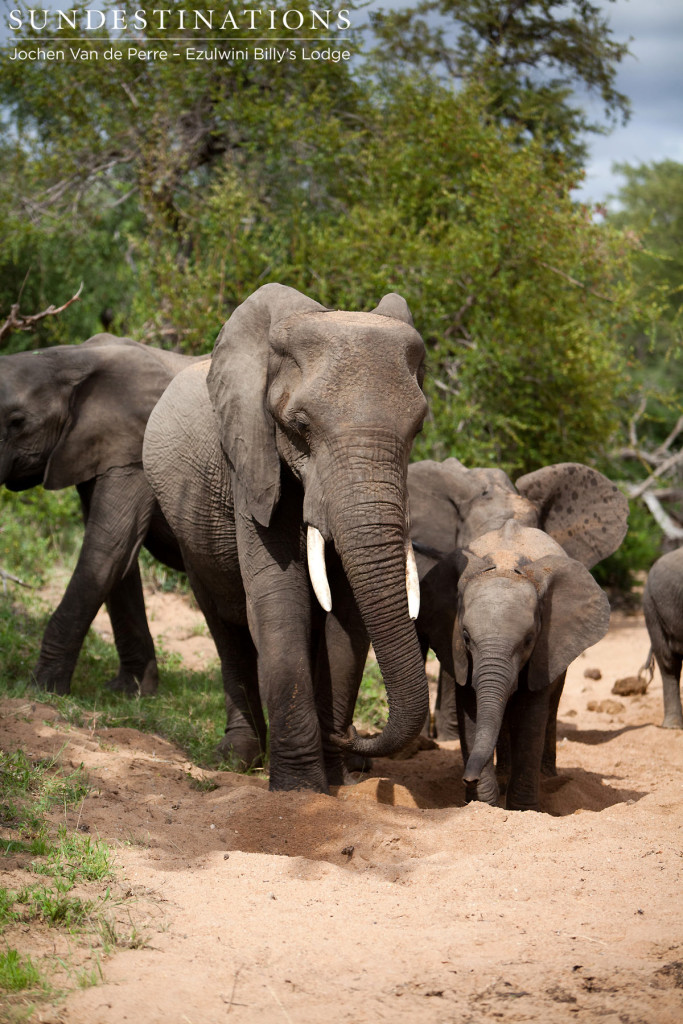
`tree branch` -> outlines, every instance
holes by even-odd
[[[79,300],[84,286],[82,281],[79,289],[68,301],[58,308],[52,304],[40,313],[29,315],[23,315],[19,313],[19,302],[12,305],[9,316],[0,327],[0,342],[14,330],[25,331],[31,330],[38,322],[47,317],[61,313],[73,303]]]

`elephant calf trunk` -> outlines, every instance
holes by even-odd
[[[473,752],[468,759],[463,778],[466,783],[473,783],[479,781],[486,765],[490,759],[490,755],[483,753],[478,754]]]

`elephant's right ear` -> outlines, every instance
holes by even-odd
[[[603,474],[581,463],[562,463],[541,468],[522,477],[515,482],[518,491],[537,506],[539,514],[538,526],[552,537],[572,557],[590,569],[601,560],[614,552],[620,545],[627,531],[628,501],[619,489]]]
[[[403,321],[412,327],[414,324],[411,312],[405,299],[398,293],[393,292],[385,295],[381,300],[378,306],[370,312],[378,315],[382,315],[395,318]]]
[[[468,482],[472,473],[456,458],[452,457],[441,462],[426,460],[411,463],[408,468],[408,486],[410,498],[412,538],[423,544],[445,552],[451,551],[457,544],[462,521],[458,506],[460,501],[469,496]]]
[[[218,423],[221,445],[233,471],[236,485],[247,512],[261,525],[268,526],[280,493],[280,463],[275,441],[275,424],[266,407],[266,391],[271,332],[277,323],[293,314],[325,310],[323,306],[292,288],[277,284],[268,284],[261,287],[236,309],[220,331],[212,355],[207,385]]]

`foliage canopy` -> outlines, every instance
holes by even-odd
[[[9,241],[0,257],[0,302],[5,308],[15,299],[29,270],[22,302],[38,307],[69,296],[84,279],[84,301],[37,331],[33,345],[81,340],[97,330],[110,310],[115,331],[188,351],[209,350],[222,323],[238,303],[263,282],[279,279],[332,306],[369,307],[387,290],[403,291],[428,345],[431,414],[415,453],[528,470],[548,461],[598,459],[617,426],[616,396],[626,380],[620,335],[640,316],[631,266],[632,241],[611,225],[599,224],[569,196],[576,181],[575,159],[563,143],[580,141],[567,90],[578,80],[601,91],[609,111],[625,111],[625,100],[614,90],[614,67],[624,52],[588,0],[562,6],[544,2],[463,4],[443,1],[405,13],[407,30],[432,9],[459,20],[457,88],[439,74],[426,45],[417,68],[387,58],[391,17],[374,20],[374,33],[385,33],[374,52],[350,62],[257,61],[250,48],[187,68],[184,62],[4,62],[0,70],[0,103],[7,129],[0,151],[0,205]],[[544,118],[521,129],[520,112],[550,94]],[[499,41],[483,26],[507,12]],[[551,83],[539,87],[536,72],[546,65],[555,69]],[[99,49],[110,40],[105,29],[81,46]],[[359,46],[366,39],[356,29],[343,35],[344,46]],[[225,12],[239,7],[221,0],[212,6]],[[308,7],[277,0],[273,8]],[[191,9],[185,0],[161,7]],[[209,48],[221,33],[207,30]],[[562,128],[548,128],[556,113]]]

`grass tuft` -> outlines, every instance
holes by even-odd
[[[40,971],[32,961],[30,956],[23,956],[15,949],[9,948],[0,953],[0,989],[9,992],[15,992],[43,987],[44,983]]]

